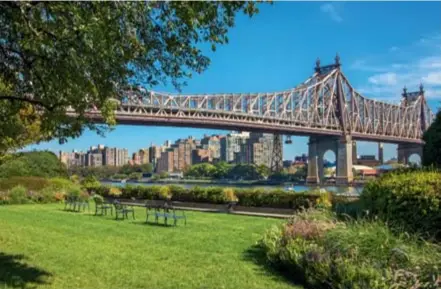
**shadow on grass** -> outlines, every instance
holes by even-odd
[[[22,255],[11,255],[0,252],[0,288],[6,288],[10,287],[15,288],[33,288],[38,286],[36,285],[47,284],[49,283],[45,280],[49,277],[53,275],[49,273],[36,267],[31,267],[22,261],[26,258]]]
[[[163,223],[159,222],[157,223],[152,221],[146,222],[145,221],[141,222],[132,221],[131,223],[137,225],[146,226],[159,227],[168,228],[177,227],[172,224],[168,224],[166,225]]]
[[[257,245],[253,245],[243,253],[243,260],[250,261],[256,264],[260,267],[260,273],[264,275],[272,275],[273,278],[278,281],[283,281],[290,284],[290,285],[308,288],[308,287],[304,285],[305,281],[300,274],[294,272],[286,269],[281,266],[278,266],[274,264],[270,264],[267,258],[264,250],[261,246]]]

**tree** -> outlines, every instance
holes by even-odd
[[[194,165],[193,165],[186,170],[186,176],[187,176],[198,178],[202,178],[204,177],[208,178],[212,178],[215,174],[216,170],[215,166],[209,163],[202,163]]]
[[[148,88],[171,82],[178,90],[194,72],[200,73],[208,67],[210,60],[201,51],[199,43],[209,43],[214,52],[216,46],[228,43],[227,32],[234,24],[235,14],[241,11],[250,16],[258,12],[254,2],[227,1],[223,2],[173,2],[169,1],[111,2],[55,2],[11,1],[0,3],[0,107],[1,114],[0,139],[6,139],[0,149],[21,147],[30,141],[57,139],[63,143],[70,137],[78,137],[86,127],[103,135],[115,122],[114,117],[115,99],[120,98],[122,89],[138,86],[141,82]],[[85,112],[91,108],[100,110],[106,125],[98,125],[87,119]],[[26,127],[38,120],[38,136],[26,136]],[[8,119],[4,116],[14,116],[30,108],[30,114],[23,114],[21,119],[11,118],[7,127],[1,122]],[[70,117],[65,114],[68,109],[75,111],[77,117]],[[22,141],[15,141],[17,134],[22,135]],[[8,128],[24,128],[15,131]]]
[[[82,184],[83,188],[87,190],[90,193],[96,191],[101,185],[101,183],[92,175],[90,175],[83,179]]]
[[[229,174],[232,167],[232,166],[227,163],[222,161],[215,164],[215,170],[214,177],[219,178],[226,178]]]
[[[7,178],[13,176],[26,176],[47,177],[49,178],[54,177],[67,177],[67,170],[64,164],[60,162],[56,155],[54,153],[46,151],[41,151],[39,152],[26,152],[8,155],[10,156],[0,163],[0,178]]]
[[[271,171],[270,170],[266,165],[262,164],[258,166],[257,165],[256,170],[258,175],[260,179],[265,178],[266,178],[270,175]]]
[[[423,139],[425,142],[423,149],[422,165],[426,166],[434,166],[441,169],[441,110],[439,110],[436,115],[435,120],[424,134]]]

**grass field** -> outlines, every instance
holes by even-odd
[[[22,205],[0,206],[0,288],[20,287],[55,288],[245,288],[299,288],[275,273],[267,270],[259,261],[259,255],[251,248],[269,226],[282,221],[272,219],[222,214],[191,212],[187,213],[188,225],[180,224],[176,227],[167,227],[150,224],[145,224],[145,212],[140,207],[136,212],[137,220],[116,221],[110,216],[100,217],[82,213],[65,212],[62,205]]]

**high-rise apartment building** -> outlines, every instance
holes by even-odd
[[[103,165],[103,154],[99,152],[94,152],[96,153],[90,152],[88,152],[87,155],[87,166],[94,167],[99,167]]]
[[[174,154],[173,149],[169,149],[168,151],[162,152],[160,158],[158,158],[157,166],[156,167],[156,171],[157,173],[166,172],[173,172],[174,170]]]
[[[144,164],[149,163],[149,150],[147,149],[140,149],[138,152],[140,159],[140,164]]]
[[[141,164],[141,160],[139,152],[136,152],[132,154],[132,160],[134,165],[139,165]]]
[[[195,143],[192,137],[190,137],[186,139],[178,139],[172,146],[174,153],[174,169],[177,171],[183,171],[188,167],[192,165],[192,151],[197,148],[196,147]]]
[[[212,162],[212,156],[211,158],[212,152],[212,151],[208,149],[204,149],[198,148],[199,149],[194,149],[192,152],[192,165],[206,162]]]
[[[234,162],[238,154],[246,143],[250,135],[248,132],[241,132],[239,133],[232,133],[220,139],[220,156],[221,160],[229,163]]]
[[[149,148],[149,163],[152,163],[153,167],[156,168],[157,164],[158,161],[161,156],[162,150],[163,149],[159,146],[156,146],[152,144]]]
[[[115,160],[116,148],[105,147],[103,151],[103,165],[110,166],[115,166]]]
[[[214,159],[218,159],[218,161],[221,157],[221,141],[219,137],[220,136],[214,135],[210,136],[206,135],[201,139],[200,144],[201,145],[203,149],[207,149],[211,151],[211,157]]]
[[[125,149],[122,149],[116,148],[115,159],[115,166],[122,166],[127,164],[129,159],[128,156],[128,150],[124,148]]]

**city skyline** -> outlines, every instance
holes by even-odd
[[[239,15],[236,27],[229,32],[230,43],[217,49],[215,53],[209,52],[207,47],[201,47],[210,56],[212,63],[208,70],[188,81],[188,86],[183,88],[183,93],[274,91],[281,90],[295,86],[312,73],[315,60],[319,55],[323,63],[331,63],[335,54],[339,52],[345,73],[349,76],[356,89],[366,95],[376,99],[399,101],[403,85],[415,91],[420,81],[424,83],[429,104],[434,112],[441,95],[441,75],[440,38],[439,28],[441,24],[437,12],[441,7],[441,3],[371,3],[367,6],[363,3],[287,3],[277,2],[272,5],[261,5],[259,14],[251,19]],[[86,148],[92,143],[105,143],[110,146],[127,147],[131,155],[138,147],[148,145],[152,142],[160,144],[169,139],[185,138],[189,135],[199,138],[205,134],[225,134],[229,131],[185,128],[134,126],[118,126],[104,138],[88,131],[78,138],[61,145],[54,141],[26,147],[25,149],[71,150],[75,148]],[[307,137],[293,137],[293,145],[284,145],[284,158],[289,159],[307,152]],[[377,145],[360,141],[356,146],[360,154],[377,154]],[[396,157],[396,145],[386,144],[384,148],[385,160]],[[415,10],[425,16],[419,17],[419,25],[414,25],[401,19],[415,18]],[[176,91],[170,86],[160,86],[152,89],[159,91]],[[368,17],[370,9],[378,12],[374,22]],[[331,152],[327,159],[336,159]],[[339,33],[331,33],[333,29],[339,29]],[[329,32],[324,34],[323,26]]]

